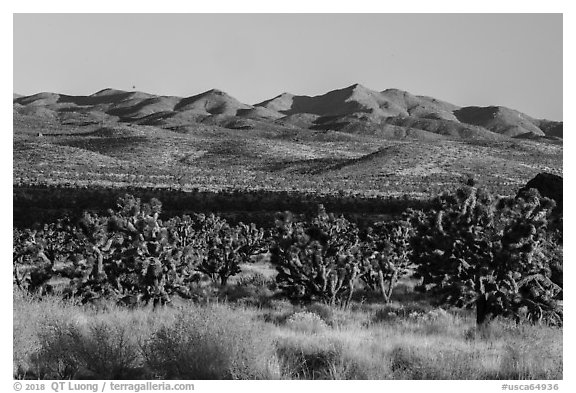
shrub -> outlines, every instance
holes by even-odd
[[[75,306],[71,303],[50,295],[39,298],[26,291],[15,290],[13,296],[13,355],[15,378],[39,378],[43,371],[39,369],[39,365],[34,359],[46,344],[42,338],[50,325],[64,323],[61,321],[69,321],[79,314]]]
[[[462,352],[451,349],[438,349],[434,352],[427,348],[421,348],[410,346],[399,345],[392,350],[390,364],[394,379],[442,380],[451,379],[476,379],[482,377],[481,372],[477,367],[473,353]]]
[[[143,346],[143,350],[147,365],[157,378],[166,379],[270,379],[279,378],[279,367],[274,362],[272,343],[268,338],[265,332],[257,328],[248,319],[235,315],[231,315],[227,309],[217,307],[197,308],[193,313],[181,312],[177,321],[171,325],[161,326]]]
[[[427,313],[432,312],[431,306],[427,303],[413,302],[408,302],[403,304],[391,303],[383,306],[376,310],[374,317],[374,322],[385,321],[399,319],[412,319],[423,316]]]
[[[138,368],[140,359],[137,345],[128,326],[124,326],[105,322],[81,323],[56,323],[48,324],[40,334],[41,349],[33,358],[34,368],[40,378],[51,379],[132,379],[136,368]]]
[[[256,273],[248,276],[240,277],[235,285],[230,285],[220,290],[220,295],[229,301],[239,301],[247,305],[253,305],[259,307],[268,306],[274,295],[273,289],[275,286],[275,282],[271,279],[266,277],[259,273]]]
[[[500,367],[495,377],[499,379],[516,380],[532,379],[545,380],[557,380],[562,379],[562,352],[553,354],[547,353],[544,358],[541,353],[537,357],[532,353],[534,350],[529,343],[525,342],[521,343],[516,342],[505,346],[505,354],[502,358]]]
[[[237,281],[236,285],[242,287],[257,287],[261,288],[264,287],[274,289],[276,283],[272,279],[267,277],[261,273],[254,273],[249,275],[239,277]]]
[[[297,312],[293,314],[288,318],[286,322],[286,326],[295,331],[315,334],[323,331],[327,329],[327,325],[321,317],[314,313],[309,311],[305,311],[301,312]]]
[[[309,380],[326,379],[339,379],[340,373],[343,367],[342,360],[342,347],[337,342],[331,341],[323,341],[314,343],[291,340],[282,342],[277,345],[277,351],[282,367],[282,373],[293,379],[305,379]]]
[[[306,306],[306,310],[313,313],[317,315],[328,325],[333,326],[335,321],[334,309],[328,305],[323,304],[319,303],[313,303]]]

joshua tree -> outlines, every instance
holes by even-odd
[[[563,289],[552,281],[549,261],[541,257],[542,243],[546,235],[547,218],[554,205],[553,201],[539,197],[533,193],[517,199],[495,198],[484,190],[471,187],[459,189],[456,193],[441,195],[436,202],[437,208],[428,213],[413,212],[411,219],[416,230],[412,243],[417,270],[423,279],[423,288],[439,295],[442,302],[462,306],[476,306],[477,323],[481,325],[498,315],[520,318],[524,315],[533,320],[544,318],[561,324],[562,316],[556,300]]]
[[[333,305],[338,303],[346,306],[351,299],[360,274],[360,244],[357,227],[342,217],[338,218],[326,212],[321,204],[318,213],[310,222],[293,222],[290,214],[285,214],[276,221],[277,228],[271,249],[272,256],[271,261],[278,271],[277,282],[286,295],[292,299],[305,301],[314,300],[319,300]]]
[[[65,263],[72,258],[77,247],[74,234],[73,227],[67,219],[62,219],[53,223],[44,225],[38,229],[13,230],[13,270],[15,283],[21,288],[25,288],[33,292],[39,290],[43,292],[50,291],[52,287],[47,283],[55,276],[66,276],[68,270]]]
[[[230,226],[225,220],[213,215],[197,215],[198,227],[196,234],[196,241],[202,250],[202,259],[195,269],[210,276],[214,281],[219,281],[221,286],[225,286],[229,278],[241,272],[240,263],[251,262],[251,257],[262,249],[264,234],[262,229],[258,229],[254,224],[248,226],[241,223],[237,226]]]
[[[410,272],[412,267],[410,239],[412,235],[412,229],[408,221],[391,221],[377,224],[374,228],[369,228],[363,239],[362,255],[364,255],[361,278],[370,289],[379,291],[385,303],[389,302],[394,288],[400,278]]]

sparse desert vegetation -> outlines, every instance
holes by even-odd
[[[13,234],[14,378],[47,379],[562,379],[563,270],[562,251],[562,122],[537,119],[504,107],[463,107],[394,89],[377,92],[357,84],[314,97],[286,94],[249,106],[216,89],[185,98],[106,89],[87,97],[48,93],[14,97],[14,229]]]
[[[495,379],[562,379],[562,330],[544,325],[516,324],[509,320],[498,319],[484,330],[477,330],[473,315],[430,307],[424,303],[359,304],[348,309],[317,305],[302,307],[280,300],[272,300],[265,306],[251,306],[239,301],[208,300],[159,309],[128,309],[112,305],[106,307],[78,306],[51,296],[38,299],[17,291],[14,296],[14,377],[57,379],[73,378],[116,379],[160,378],[165,379]]]

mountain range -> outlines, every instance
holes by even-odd
[[[383,138],[400,139],[409,137],[424,140],[432,138],[504,140],[509,138],[548,139],[563,138],[563,122],[537,119],[515,110],[500,106],[478,107],[474,106],[462,107],[427,96],[418,96],[398,89],[372,90],[359,84],[312,97],[285,93],[253,105],[245,104],[224,92],[214,89],[189,97],[161,96],[142,92],[105,89],[88,96],[74,96],[47,92],[26,96],[14,94],[13,103],[14,118],[75,125],[122,123],[153,126],[173,130],[204,124],[232,129],[288,128],[333,131],[355,134],[377,135]]]

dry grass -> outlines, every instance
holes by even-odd
[[[477,331],[472,316],[414,305],[402,307],[398,305],[359,305],[346,310],[315,304],[303,308],[284,301],[271,299],[266,306],[248,306],[244,303],[213,303],[207,304],[181,303],[177,306],[154,311],[150,309],[128,310],[112,306],[98,309],[77,306],[48,297],[40,301],[15,292],[14,299],[14,376],[18,378],[61,378],[136,379],[140,378],[213,379],[525,379],[562,379],[562,330],[545,326],[523,324],[517,325],[507,320],[495,320],[488,329]]]
[[[400,317],[375,323],[374,313],[357,311],[340,317],[341,322],[338,327],[314,333],[301,334],[288,326],[279,326],[276,332],[281,354],[292,354],[289,364],[293,364],[295,355],[300,353],[300,369],[313,363],[321,369],[307,371],[308,376],[323,378],[352,379],[562,379],[562,331],[544,326],[514,325],[507,321],[495,321],[488,331],[477,333],[472,318],[456,316],[450,313],[433,311],[424,314]],[[326,353],[331,354],[330,361],[311,363],[305,355],[310,353],[326,358]]]

